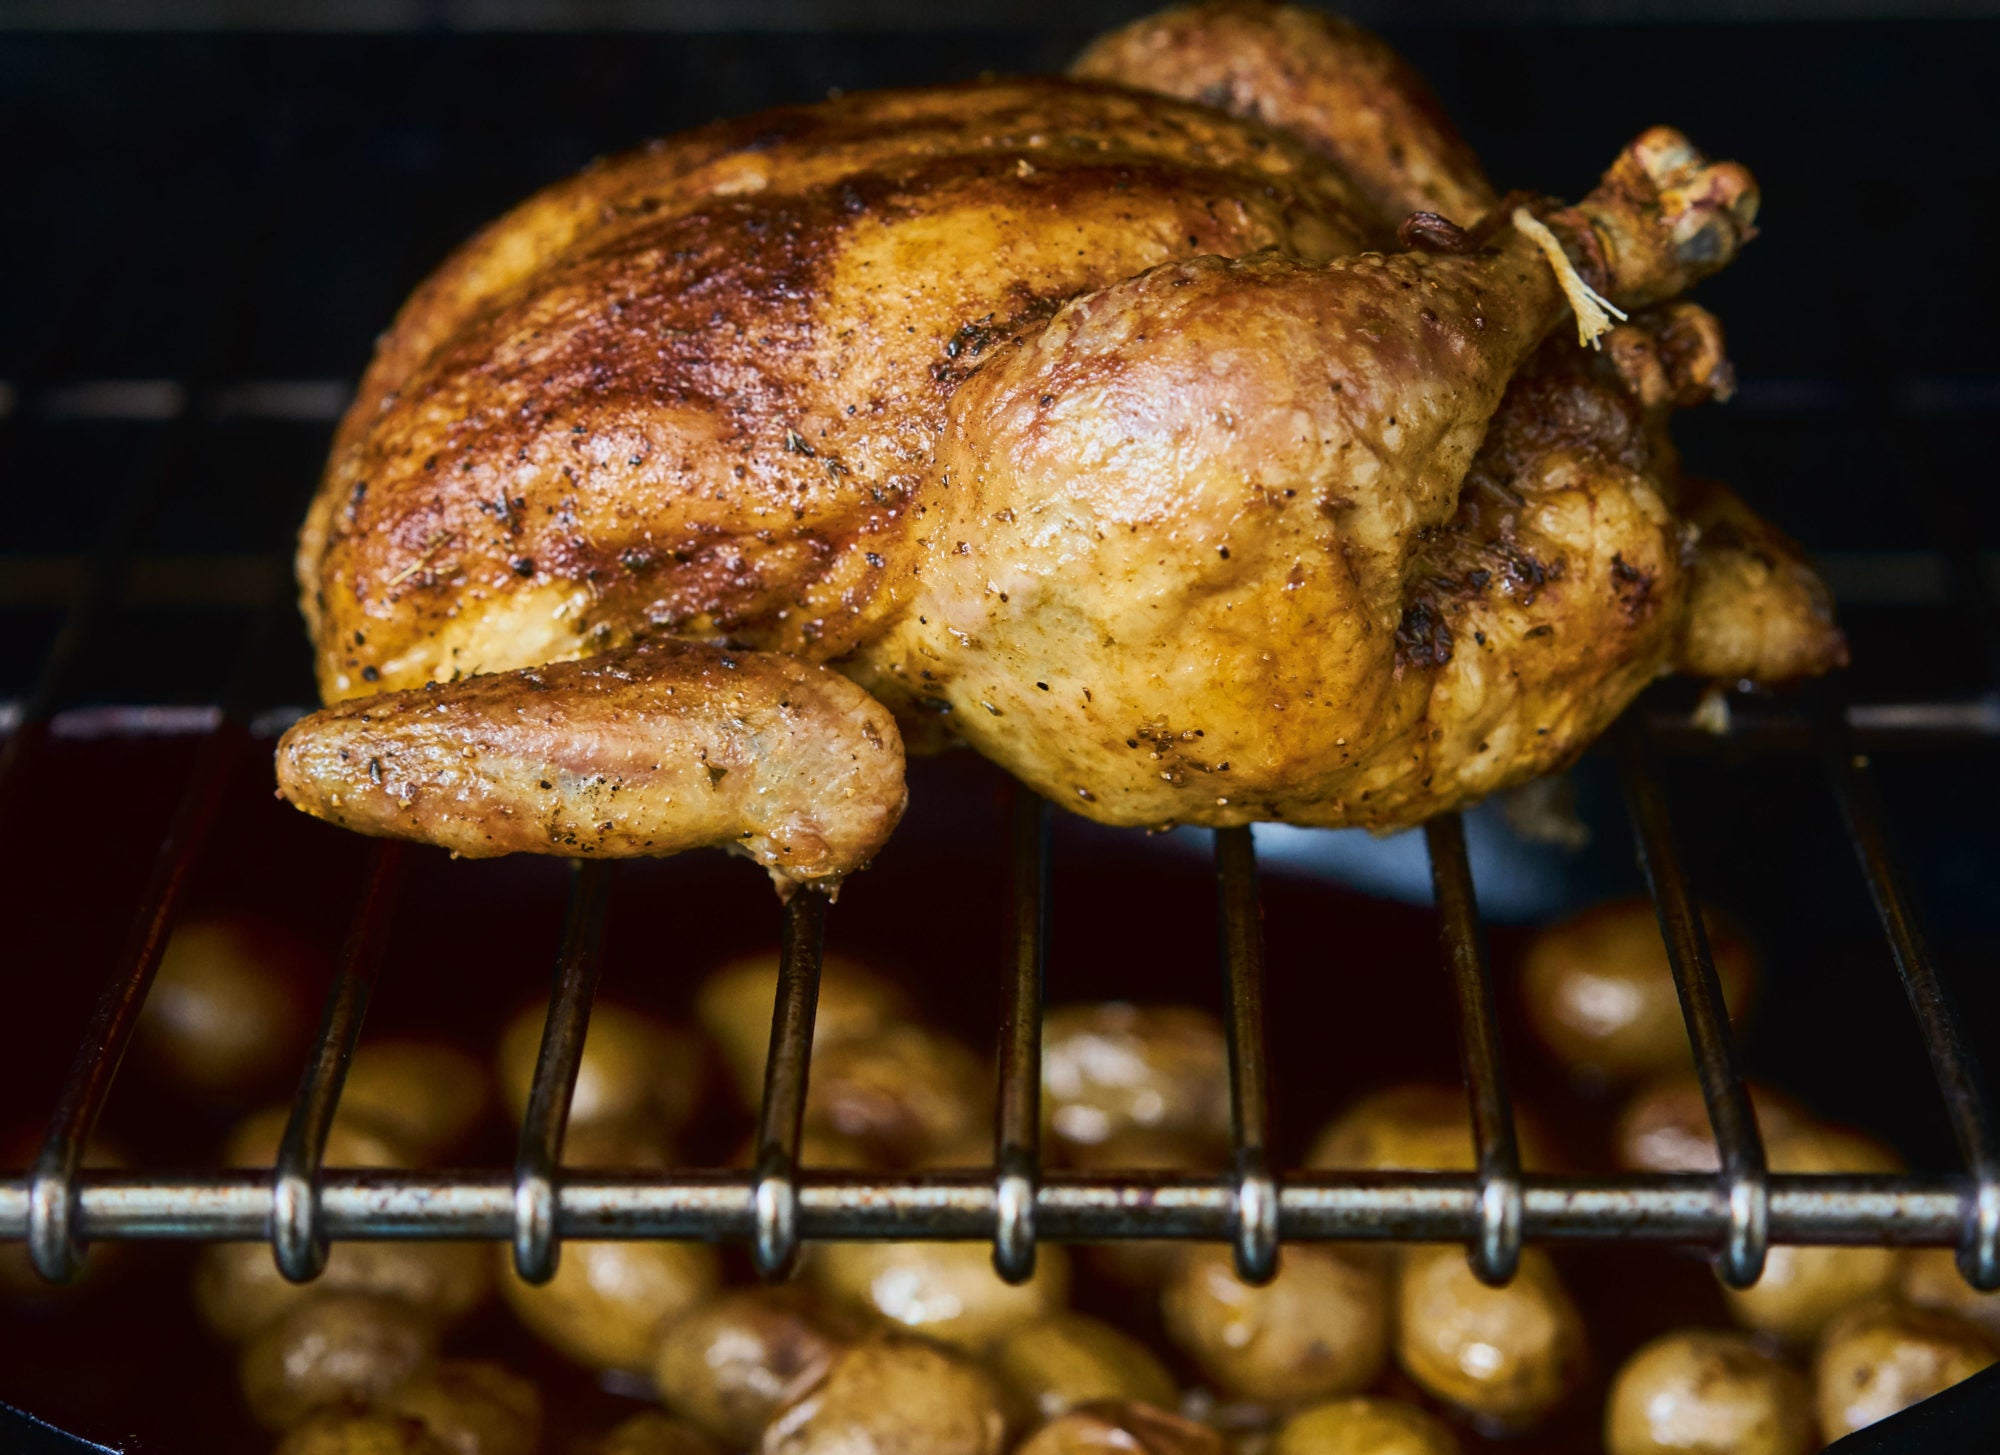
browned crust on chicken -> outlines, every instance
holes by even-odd
[[[580,857],[646,857],[713,845],[760,862],[782,886],[833,882],[868,863],[898,822],[905,803],[902,742],[890,713],[847,679],[789,656],[662,642],[575,663],[530,668],[339,704],[300,721],[279,742],[279,789],[296,807],[361,833],[433,843],[472,858],[524,851]]]

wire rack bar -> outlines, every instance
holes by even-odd
[[[1773,1242],[1837,1246],[1957,1246],[1976,1196],[1964,1178],[1884,1176],[1772,1175],[1768,1225]],[[1707,1174],[1652,1174],[1613,1179],[1525,1174],[1522,1228],[1532,1240],[1717,1244],[1729,1231],[1733,1213],[1725,1188]],[[1275,1199],[1286,1239],[1467,1242],[1476,1236],[1483,1212],[1477,1174],[1304,1174],[1281,1184]],[[556,1190],[555,1226],[570,1238],[751,1240],[757,1225],[758,1175],[735,1172],[652,1174],[568,1173]],[[991,1173],[888,1176],[809,1172],[798,1177],[797,1228],[802,1238],[970,1241],[990,1235],[998,1202]],[[461,1174],[330,1171],[320,1181],[321,1228],[335,1239],[512,1239],[515,1185],[509,1171]],[[263,1240],[275,1201],[270,1177],[255,1171],[180,1177],[89,1169],[78,1176],[77,1227],[85,1239]],[[1229,1183],[1188,1175],[1096,1177],[1050,1173],[1035,1192],[1038,1237],[1059,1242],[1165,1238],[1233,1242],[1237,1234],[1237,1192]],[[0,1240],[24,1238],[29,1222],[30,1179],[0,1179]]]
[[[761,1278],[782,1279],[796,1260],[802,1229],[799,1158],[821,970],[827,899],[815,890],[795,889],[784,909],[779,970],[758,1126],[751,1198],[753,1262]],[[990,1222],[970,1237],[984,1236],[992,1226]]]
[[[1249,1283],[1264,1283],[1276,1275],[1280,1233],[1277,1188],[1268,1163],[1269,1083],[1264,1030],[1264,949],[1252,830],[1246,826],[1216,830],[1215,850],[1220,926],[1220,953],[1225,982],[1225,1025],[1230,1083],[1231,1129],[1234,1179],[1231,1237],[1238,1274]]]
[[[1857,752],[1840,713],[1825,709],[1819,714],[1826,766],[1833,792],[1922,1037],[1962,1156],[1975,1182],[1976,1194],[1959,1246],[1959,1266],[1966,1279],[1982,1291],[2000,1287],[2000,1157],[1990,1104],[1978,1062],[1949,993],[1931,957],[1887,837],[1879,801],[1866,758]]]
[[[387,943],[387,927],[403,846],[393,841],[379,841],[375,847],[367,884],[325,1004],[317,1041],[295,1098],[274,1166],[272,1219],[269,1231],[277,1268],[287,1280],[300,1284],[315,1278],[325,1265],[329,1244],[319,1225],[318,1186],[327,1140]]]
[[[517,1271],[524,1280],[539,1285],[553,1278],[561,1254],[556,1219],[556,1179],[601,964],[601,946],[607,914],[612,863],[607,861],[573,861],[563,936],[554,972],[549,1005],[518,1143],[514,1176],[515,1215],[512,1250]]]
[[[1639,862],[1656,907],[1711,1126],[1719,1151],[1719,1174],[1730,1214],[1718,1261],[1719,1275],[1732,1287],[1749,1287],[1762,1273],[1769,1234],[1768,1170],[1762,1141],[1740,1068],[1740,1061],[1702,918],[1687,882],[1665,799],[1652,766],[1648,747],[1639,730],[1624,730],[1619,745],[1625,795],[1633,824]]]
[[[1019,1284],[1032,1276],[1036,1262],[1035,1189],[1040,1179],[1040,1113],[1044,955],[1047,932],[1048,832],[1045,801],[1018,784],[1011,790],[1011,953],[1003,976],[997,1053],[998,1079],[996,1106],[994,1263],[1002,1279]]]
[[[1470,1249],[1472,1267],[1480,1280],[1496,1286],[1510,1280],[1519,1264],[1522,1234],[1521,1170],[1513,1110],[1504,1071],[1494,994],[1478,923],[1476,898],[1461,817],[1451,812],[1425,824],[1443,950],[1452,979],[1458,1007],[1462,1068],[1468,1091],[1480,1190],[1480,1224]]]

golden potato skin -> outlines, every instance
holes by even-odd
[[[1407,1251],[1397,1274],[1396,1357],[1407,1374],[1433,1396],[1510,1428],[1531,1427],[1556,1409],[1579,1385],[1587,1361],[1584,1322],[1547,1255],[1534,1248],[1524,1250],[1517,1276],[1503,1288],[1489,1288],[1474,1275],[1461,1247],[1426,1247]]]
[[[1990,1337],[2000,1341],[2000,1293],[1983,1293],[1968,1284],[1959,1271],[1954,1250],[1943,1248],[1917,1248],[1904,1251],[1898,1283],[1903,1300],[1915,1306],[1952,1314],[1979,1326]]]
[[[513,1269],[511,1248],[501,1245],[494,1251],[503,1298],[523,1324],[565,1356],[588,1367],[647,1373],[665,1325],[710,1297],[721,1281],[720,1261],[714,1249],[702,1244],[653,1241],[567,1241],[563,1245],[557,1271],[547,1285],[535,1286],[522,1281]]]
[[[990,1139],[991,1073],[978,1057],[949,1036],[920,1025],[899,1022],[866,1037],[838,1041],[813,1057],[805,1113],[810,1123],[861,1145],[886,1166],[913,1166],[974,1139]]]
[[[1060,1312],[1020,1324],[1002,1334],[988,1353],[988,1366],[1015,1393],[1047,1420],[1080,1405],[1109,1400],[1135,1401],[1152,1406],[1173,1407],[1177,1391],[1172,1375],[1142,1343],[1103,1320],[1072,1312]]]
[[[466,1052],[444,1041],[410,1038],[365,1041],[356,1049],[343,1082],[340,1109],[385,1131],[425,1164],[462,1149],[493,1103],[487,1069]]]
[[[1008,1331],[1065,1306],[1070,1280],[1067,1254],[1059,1245],[1040,1248],[1034,1274],[1025,1284],[1009,1285],[994,1271],[990,1243],[927,1241],[899,1243],[858,1242],[830,1243],[813,1249],[805,1274],[830,1301],[855,1309],[870,1310],[917,1333],[972,1352],[982,1350]]]
[[[1685,1329],[1656,1338],[1634,1353],[1617,1374],[1608,1400],[1605,1419],[1605,1455],[1804,1455],[1813,1448],[1813,1419],[1807,1385],[1799,1373],[1737,1333]]]
[[[702,1432],[687,1422],[658,1411],[645,1411],[630,1417],[609,1431],[589,1448],[593,1455],[718,1455],[717,1448]]]
[[[1615,1163],[1624,1170],[1658,1172],[1714,1172],[1720,1164],[1699,1081],[1692,1069],[1659,1077],[1635,1092],[1620,1112],[1612,1137]],[[1812,1114],[1793,1097],[1752,1081],[1746,1084],[1758,1127],[1767,1144],[1788,1140],[1813,1124]]]
[[[1102,1401],[1083,1405],[1053,1418],[1018,1447],[1015,1455],[1226,1455],[1228,1447],[1219,1432],[1155,1406],[1135,1401]]]
[[[436,1440],[417,1419],[376,1411],[364,1412],[326,1411],[309,1416],[286,1433],[274,1455],[456,1455],[448,1447]]]
[[[1388,1343],[1389,1296],[1382,1270],[1318,1245],[1294,1244],[1283,1249],[1277,1278],[1260,1288],[1239,1280],[1229,1250],[1207,1245],[1188,1249],[1161,1295],[1161,1311],[1170,1337],[1225,1393],[1274,1404],[1288,1404],[1354,1393],[1371,1383],[1384,1365]]]
[[[1382,1398],[1357,1397],[1320,1403],[1291,1416],[1276,1432],[1267,1455],[1460,1455],[1460,1444],[1447,1425],[1417,1406]]]
[[[245,1402],[255,1421],[272,1431],[286,1429],[317,1407],[339,1402],[365,1403],[388,1395],[430,1361],[439,1337],[435,1323],[422,1312],[392,1299],[357,1293],[323,1293],[294,1309],[254,1338],[240,1358],[239,1375]]]
[[[763,1455],[986,1455],[1000,1455],[1006,1432],[1004,1395],[992,1378],[972,1362],[928,1341],[900,1334],[877,1334],[859,1342],[837,1355],[824,1377],[785,1408],[765,1431],[760,1446]]]
[[[670,1323],[660,1343],[651,1370],[663,1403],[732,1449],[750,1448],[781,1408],[824,1377],[836,1356],[859,1336],[861,1327],[795,1285],[726,1292]]]
[[[776,950],[732,959],[708,973],[696,995],[696,1014],[701,1026],[716,1047],[738,1096],[746,1106],[756,1107],[761,1098],[778,974]],[[916,1019],[915,1007],[900,986],[859,961],[831,951],[823,956],[813,1042],[816,1055],[839,1042],[867,1038],[894,1024]]]
[[[1052,1007],[1045,1015],[1043,1031],[1043,1086],[1045,1115],[1053,1135],[1068,1145],[1095,1146],[1132,1132],[1184,1137],[1200,1145],[1222,1145],[1230,1131],[1226,1047],[1220,1021],[1206,1012],[1183,1006],[1141,1006],[1120,1002]]]
[[[1886,1300],[1873,1300],[1850,1309],[1826,1328],[1813,1364],[1814,1401],[1822,1435],[1833,1440],[1876,1422],[1976,1374],[1996,1361],[1996,1345],[1977,1326],[1948,1314],[1898,1306]]]
[[[298,1306],[326,1292],[362,1293],[392,1298],[416,1308],[443,1325],[456,1323],[486,1303],[493,1292],[492,1260],[486,1244],[465,1243],[344,1240],[332,1242],[322,1273],[308,1285],[291,1284],[281,1276],[267,1244],[220,1243],[204,1246],[197,1257],[193,1291],[196,1309],[210,1329],[229,1342],[245,1341]]]
[[[1684,1021],[1652,901],[1635,897],[1605,903],[1544,931],[1530,943],[1522,966],[1522,987],[1530,1023],[1549,1050],[1572,1071],[1622,1081],[1685,1068],[1690,1058]],[[1740,1023],[1754,994],[1758,974],[1754,956],[1743,939],[1710,912],[1705,915],[1713,958],[1731,1020]]]
[[[540,1392],[530,1380],[489,1360],[440,1360],[397,1389],[382,1402],[384,1410],[415,1419],[453,1455],[534,1455],[540,1441],[543,1411]]]
[[[1310,1148],[1304,1164],[1310,1168],[1366,1170],[1423,1170],[1472,1171],[1476,1164],[1469,1105],[1462,1087],[1410,1082],[1364,1094],[1325,1127]],[[1517,1134],[1523,1165],[1533,1169],[1548,1169],[1561,1165],[1553,1140],[1531,1109],[1517,1107]]]
[[[271,927],[239,916],[190,919],[177,926],[168,942],[136,1027],[137,1042],[175,1081],[210,1094],[239,1092],[256,1086],[291,1068],[303,1049],[308,1024],[301,989],[317,977],[316,957],[305,947]]]
[[[705,1050],[690,1033],[613,1002],[598,1002],[592,1010],[570,1112],[571,1127],[603,1121],[656,1124],[663,1135],[670,1137],[685,1129],[698,1103],[706,1068]],[[517,1121],[524,1114],[544,1027],[546,1007],[536,1003],[519,1011],[503,1031],[498,1054],[498,1075],[509,1113]]]
[[[323,1150],[324,1167],[406,1169],[415,1165],[414,1153],[388,1130],[342,1106],[337,1113]],[[247,1117],[232,1130],[221,1153],[223,1167],[269,1169],[275,1161],[292,1109],[288,1106],[274,1106]]]

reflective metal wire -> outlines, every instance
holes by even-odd
[[[1719,1274],[1731,1287],[1748,1287],[1762,1274],[1769,1234],[1768,1170],[1761,1136],[1741,1073],[1740,1061],[1702,918],[1686,880],[1663,792],[1654,774],[1642,731],[1634,724],[1620,731],[1619,747],[1627,804],[1633,822],[1639,862],[1654,900],[1719,1155],[1720,1177],[1730,1214],[1718,1261]]]
[[[1228,1052],[1234,1180],[1231,1236],[1238,1275],[1251,1284],[1267,1282],[1276,1274],[1280,1237],[1279,1198],[1268,1160],[1269,1112],[1263,1000],[1264,979],[1262,926],[1252,831],[1247,826],[1216,830],[1215,851],[1220,927],[1220,953],[1225,983],[1225,1028]]]
[[[1867,760],[1856,751],[1846,722],[1836,710],[1819,712],[1825,760],[1834,795],[1923,1039],[1962,1156],[1975,1182],[1975,1195],[1959,1249],[1960,1272],[1978,1289],[2000,1288],[2000,1153],[1983,1076],[1948,991],[1932,959],[1890,848]]]
[[[1478,922],[1475,892],[1461,818],[1453,812],[1431,820],[1425,826],[1444,956],[1451,974],[1459,1013],[1461,1061],[1468,1092],[1480,1189],[1480,1221],[1470,1249],[1471,1266],[1482,1281],[1497,1286],[1511,1279],[1519,1264],[1522,1234],[1522,1185],[1514,1118],[1501,1055],[1495,1000]]]
[[[782,1279],[795,1263],[801,1238],[800,1185],[798,1162],[819,988],[827,899],[817,891],[802,888],[794,891],[784,909],[779,971],[757,1132],[755,1162],[751,1191],[753,1263],[761,1278]]]
[[[317,1276],[327,1260],[327,1240],[319,1224],[318,1186],[325,1148],[386,945],[388,921],[404,847],[395,841],[377,842],[366,887],[324,1007],[321,1027],[309,1064],[301,1080],[275,1162],[270,1236],[277,1268],[287,1280],[300,1284]]]
[[[1047,930],[1048,837],[1046,803],[1023,786],[1011,789],[1011,954],[1003,975],[997,1052],[998,1082],[996,1106],[994,1263],[1002,1279],[1019,1284],[1032,1276],[1036,1264],[1035,1190],[1040,1178],[1040,1112],[1044,952]]]
[[[563,937],[554,972],[549,1006],[518,1143],[514,1175],[513,1259],[520,1278],[532,1284],[546,1283],[556,1273],[560,1252],[556,1215],[558,1169],[601,965],[601,945],[607,911],[612,864],[607,861],[573,861]]]

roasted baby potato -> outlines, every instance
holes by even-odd
[[[393,1391],[380,1405],[386,1411],[418,1420],[429,1434],[454,1455],[532,1455],[539,1446],[542,1422],[542,1397],[532,1381],[488,1360],[439,1360]]]
[[[745,1106],[755,1107],[761,1099],[778,975],[778,954],[774,951],[731,960],[709,974],[697,992],[696,1013],[700,1024],[717,1049],[731,1081]],[[869,1038],[890,1026],[915,1021],[915,1010],[906,993],[894,983],[851,957],[830,953],[823,956],[814,1027],[814,1055],[843,1041]]]
[[[1074,1312],[1059,1312],[1018,1324],[1001,1335],[988,1354],[988,1366],[1014,1394],[1046,1420],[1079,1406],[1109,1399],[1170,1408],[1175,1403],[1176,1385],[1166,1368],[1143,1344],[1104,1321]]]
[[[1945,1248],[1908,1249],[1903,1255],[1900,1272],[1900,1291],[1905,1301],[1918,1307],[1953,1314],[1979,1326],[1990,1337],[2000,1341],[2000,1293],[1983,1293],[1968,1284],[1958,1270],[1955,1252]]]
[[[1522,983],[1529,1021],[1549,1050],[1574,1072],[1624,1081],[1687,1066],[1690,1057],[1682,1013],[1653,904],[1640,897],[1605,903],[1542,932],[1530,945],[1524,958]],[[1753,998],[1757,977],[1756,961],[1746,942],[1711,911],[1705,914],[1711,952],[1731,1019],[1740,1022]]]
[[[189,920],[174,928],[135,1028],[139,1046],[173,1079],[208,1094],[243,1092],[297,1069],[308,1027],[301,986],[318,983],[323,968],[318,955],[297,939],[258,921],[233,916]]]
[[[1017,1448],[1016,1455],[1226,1455],[1228,1447],[1217,1431],[1153,1405],[1130,1401],[1104,1401],[1082,1405],[1050,1420]]]
[[[388,1133],[420,1162],[429,1163],[462,1149],[492,1103],[488,1072],[474,1057],[444,1042],[409,1038],[364,1042],[357,1049],[347,1072],[339,1109]]]
[[[334,1403],[365,1404],[388,1396],[431,1360],[439,1338],[436,1324],[425,1313],[399,1301],[367,1293],[323,1293],[295,1308],[252,1340],[241,1357],[239,1375],[246,1406],[258,1423],[271,1430],[286,1429],[317,1408]]]
[[[1850,1308],[1826,1328],[1815,1357],[1813,1369],[1814,1404],[1823,1436],[1834,1440],[1883,1419],[1960,1382],[1996,1362],[1996,1345],[1975,1325],[1945,1313],[1904,1307],[1882,1298]]]
[[[706,1051],[695,1036],[638,1011],[600,1000],[592,1007],[569,1117],[572,1127],[596,1121],[655,1122],[665,1136],[672,1137],[684,1130],[696,1109],[705,1076]],[[498,1077],[510,1113],[517,1122],[525,1112],[544,1029],[546,1009],[536,1004],[519,1012],[503,1031],[498,1054]]]
[[[1470,1171],[1476,1166],[1470,1107],[1464,1090],[1456,1086],[1410,1083],[1385,1088],[1359,1098],[1322,1130],[1308,1153],[1306,1167],[1353,1170],[1423,1170]],[[1523,1166],[1546,1170],[1560,1164],[1553,1140],[1532,1111],[1516,1107],[1516,1133]]]
[[[1718,1168],[1718,1155],[1698,1078],[1690,1069],[1656,1078],[1634,1094],[1620,1113],[1613,1135],[1614,1161],[1624,1170],[1658,1172],[1715,1172]],[[1813,1124],[1814,1117],[1797,1099],[1753,1081],[1747,1087],[1758,1128],[1768,1144],[1790,1138]]]
[[[712,1296],[722,1277],[716,1250],[701,1243],[650,1241],[571,1241],[563,1244],[556,1274],[546,1285],[536,1286],[519,1279],[512,1265],[512,1249],[503,1244],[495,1250],[503,1299],[530,1330],[570,1359],[591,1368],[647,1373],[665,1327]]]
[[[922,1026],[897,1023],[864,1038],[838,1040],[814,1055],[809,1082],[805,1117],[813,1127],[834,1133],[863,1149],[881,1165],[909,1167],[928,1162],[939,1153],[990,1136],[991,1075],[987,1067],[958,1041]]]
[[[782,1410],[762,1436],[762,1455],[985,1455],[999,1455],[1006,1435],[1004,1396],[998,1385],[978,1365],[931,1342],[904,1334],[873,1334],[838,1353],[823,1378]]]
[[[307,1417],[290,1430],[276,1448],[275,1455],[456,1455],[432,1436],[418,1420],[381,1411],[326,1410]]]
[[[717,1455],[716,1448],[704,1434],[691,1424],[659,1411],[644,1411],[623,1421],[589,1447],[593,1455]]]
[[[1161,1310],[1170,1337],[1225,1393],[1272,1404],[1291,1404],[1354,1393],[1370,1384],[1383,1367],[1388,1340],[1389,1296],[1382,1270],[1319,1245],[1297,1244],[1284,1248],[1277,1277],[1265,1286],[1253,1286],[1238,1279],[1229,1249],[1208,1245],[1188,1249],[1161,1295]]]
[[[1226,1046],[1222,1025],[1213,1015],[1189,1007],[1113,1002],[1053,1007],[1045,1015],[1043,1029],[1043,1113],[1058,1144],[1093,1148],[1127,1133],[1151,1133],[1183,1138],[1203,1147],[1220,1147],[1228,1141],[1230,1109]]]
[[[378,1167],[407,1170],[416,1161],[410,1149],[386,1129],[342,1106],[338,1111],[325,1144],[322,1165],[326,1167]],[[290,1114],[290,1106],[277,1106],[255,1113],[238,1123],[225,1143],[222,1154],[223,1166],[235,1168],[270,1168],[276,1159]]]
[[[300,1305],[328,1292],[368,1294],[391,1298],[418,1309],[442,1327],[456,1323],[488,1300],[493,1289],[492,1260],[486,1245],[467,1243],[341,1240],[331,1243],[322,1273],[308,1285],[290,1284],[278,1271],[269,1246],[259,1243],[220,1243],[203,1246],[197,1258],[194,1285],[195,1306],[206,1324],[219,1336],[234,1343],[248,1339]]]
[[[1585,1372],[1586,1342],[1583,1321],[1548,1256],[1534,1247],[1524,1250],[1516,1277],[1503,1288],[1488,1287],[1473,1274],[1462,1248],[1434,1246],[1410,1249],[1402,1258],[1396,1276],[1396,1355],[1405,1372],[1431,1395],[1511,1430],[1538,1424],[1574,1391]]]
[[[1070,1276],[1066,1252],[1056,1245],[1040,1248],[1034,1275],[1026,1284],[1008,1285],[995,1271],[988,1242],[834,1242],[813,1249],[804,1271],[810,1282],[834,1304],[875,1313],[920,1334],[967,1350],[980,1351],[1013,1328],[1065,1306]]]
[[[1460,1443],[1445,1424],[1419,1407],[1391,1399],[1356,1397],[1319,1403],[1295,1414],[1278,1429],[1268,1449],[1268,1455],[1459,1455]]]
[[[1691,1451],[1716,1451],[1736,1455],[1804,1455],[1814,1447],[1811,1403],[1805,1379],[1787,1364],[1761,1350],[1742,1334],[1704,1330],[1681,1330],[1656,1338],[1632,1355],[1616,1375],[1604,1416],[1606,1455],[1671,1455]]]
[[[726,1292],[671,1322],[660,1342],[651,1370],[663,1403],[732,1449],[750,1448],[779,1410],[824,1376],[837,1355],[859,1337],[862,1326],[795,1285]]]

